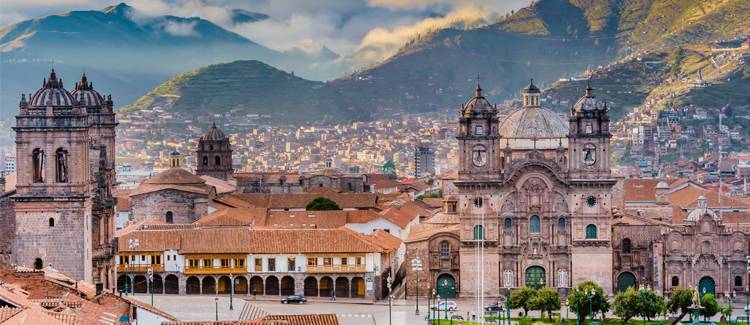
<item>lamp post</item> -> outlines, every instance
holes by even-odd
[[[232,311],[233,309],[233,290],[236,279],[234,278],[232,274],[230,274],[230,280],[231,278],[230,285],[230,305],[229,310]]]
[[[580,312],[581,314],[580,305],[580,297],[576,297],[575,301],[576,303],[577,312],[576,313],[577,318],[576,321],[576,325],[580,325]],[[572,289],[575,291],[577,291],[577,289]]]
[[[150,266],[147,271],[148,281],[148,289],[150,293],[151,297],[151,303],[152,307],[154,305],[153,298],[153,270]]]
[[[440,306],[439,305],[437,298],[436,292],[436,288],[433,287],[432,290],[433,304],[436,308]],[[436,318],[439,317],[439,311],[435,311],[435,309],[433,308],[429,309],[432,311],[433,315],[432,320],[433,318],[433,323]]]
[[[218,297],[215,297],[215,320],[218,321]]]
[[[416,275],[416,293],[415,300],[416,298],[415,309],[415,315],[419,315],[419,274],[422,270],[422,264],[421,260],[417,257],[411,261],[412,270]]]
[[[392,272],[388,275],[387,282],[388,293],[389,311],[389,324],[392,325],[392,294],[391,296],[392,284],[393,280],[392,276]]]
[[[566,311],[566,315],[565,322],[567,325],[567,321],[569,318],[569,301],[567,298],[563,301],[563,306],[564,304]]]
[[[730,312],[729,317],[729,324],[732,324],[733,305],[736,294],[736,293],[734,290],[727,294],[726,294],[729,304],[729,310]]]
[[[431,315],[430,311],[431,307],[430,300],[430,294],[431,290],[429,286],[428,285],[427,292],[427,306],[428,310],[427,319],[427,323],[430,324],[430,313]]]

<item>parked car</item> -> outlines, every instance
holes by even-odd
[[[281,303],[285,304],[294,303],[299,303],[297,304],[305,303],[307,302],[305,297],[300,295],[290,295],[292,296],[288,296],[281,300]]]
[[[498,302],[491,304],[484,307],[484,310],[488,312],[499,312],[503,311],[504,307],[502,303],[501,302]]]
[[[442,311],[444,310],[453,311],[457,310],[457,305],[455,301],[440,301],[440,302],[431,306],[431,309],[436,310]]]

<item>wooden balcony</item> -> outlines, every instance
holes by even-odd
[[[186,266],[184,273],[187,274],[244,274],[248,273],[247,267],[224,267],[226,268],[218,267],[190,267]]]
[[[360,265],[319,265],[307,266],[307,273],[361,273],[366,272],[366,265],[362,264]]]
[[[155,274],[156,273],[164,272],[164,265],[162,264],[117,264],[117,273],[146,273],[150,267]]]

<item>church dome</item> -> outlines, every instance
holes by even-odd
[[[29,105],[32,108],[43,108],[48,106],[59,107],[72,108],[75,102],[74,98],[68,91],[64,89],[62,79],[58,79],[53,68],[49,77],[50,78],[43,81],[43,86],[30,98]]]
[[[496,109],[482,94],[482,89],[478,83],[475,92],[475,96],[468,101],[463,107],[462,114],[465,118],[473,115],[486,114],[496,114]]]
[[[216,141],[225,140],[226,136],[221,130],[216,127],[215,121],[210,128],[201,138],[201,140],[206,141]]]
[[[602,110],[606,110],[606,103],[600,101],[596,99],[592,92],[593,90],[590,86],[587,80],[587,85],[585,95],[578,100],[573,106],[573,110],[577,112],[590,111]]]
[[[540,107],[524,107],[513,112],[502,121],[499,128],[499,132],[501,137],[509,139],[554,139],[567,137],[568,131],[568,125],[558,114]]]
[[[93,83],[88,81],[84,73],[81,78],[80,82],[76,83],[75,90],[72,94],[73,98],[82,106],[87,107],[101,107],[104,101],[104,99],[97,91],[93,89]]]

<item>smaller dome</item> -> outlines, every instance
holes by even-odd
[[[541,93],[540,89],[534,84],[533,79],[530,79],[530,82],[528,86],[523,89],[523,93]]]
[[[224,140],[227,138],[225,134],[219,129],[217,127],[215,123],[216,122],[214,122],[207,132],[201,137],[201,140],[206,141],[217,141]]]
[[[481,87],[478,83],[475,92],[475,96],[468,101],[463,107],[462,116],[467,117],[472,115],[485,114],[492,114],[496,113],[495,107],[482,95],[482,91]]]
[[[81,76],[81,80],[75,85],[75,91],[71,94],[74,98],[81,106],[88,107],[101,107],[104,101],[104,99],[98,92],[93,89],[93,83],[88,81],[85,73]]]
[[[665,181],[661,181],[657,184],[656,188],[659,189],[671,189],[671,188]]]
[[[68,91],[64,89],[62,79],[58,79],[53,68],[49,77],[50,78],[43,81],[43,86],[29,99],[29,106],[33,108],[43,108],[47,106],[60,107],[72,107],[76,101]]]
[[[593,94],[593,90],[587,80],[585,95],[580,98],[573,106],[574,111],[578,112],[585,111],[606,110],[606,103],[597,100]]]
[[[175,157],[180,156],[180,154],[177,150],[173,150],[170,154],[171,157]]]

